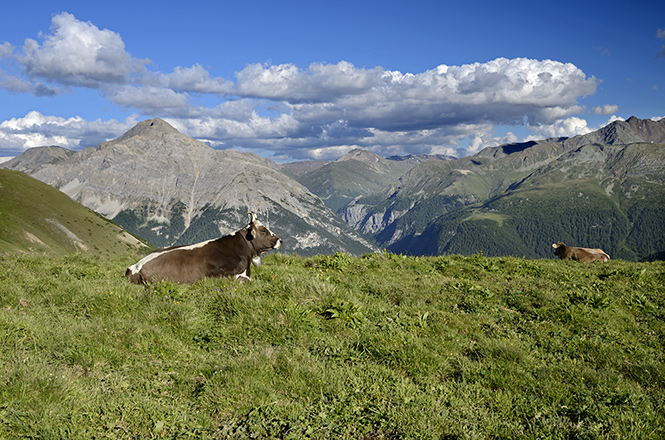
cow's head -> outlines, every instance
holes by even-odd
[[[272,249],[279,249],[282,244],[282,240],[278,237],[257,219],[255,212],[250,212],[250,223],[245,227],[246,232],[245,237],[251,244],[255,251],[257,256]],[[256,258],[255,265],[260,264],[260,259]]]
[[[554,254],[557,256],[561,256],[559,255],[563,254],[565,248],[565,244],[561,242],[557,242],[559,243],[552,244],[552,248],[553,247],[555,251]]]

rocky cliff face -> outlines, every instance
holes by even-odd
[[[567,149],[573,149],[585,145],[595,143],[613,145],[626,145],[636,143],[665,143],[665,118],[657,121],[638,119],[640,118],[632,117],[625,121],[616,121],[598,130],[588,134],[577,136],[564,140],[563,142]]]
[[[262,220],[269,218],[273,230],[285,240],[285,252],[294,251],[302,254],[342,251],[357,253],[373,251],[372,246],[339,219],[313,194],[300,184],[279,171],[279,165],[255,155],[231,150],[215,150],[200,142],[185,136],[160,118],[142,122],[117,139],[81,151],[55,164],[45,166],[33,173],[34,177],[58,188],[73,199],[115,221],[128,230],[149,240],[158,247],[211,238],[234,231],[244,224],[249,210],[257,212]]]

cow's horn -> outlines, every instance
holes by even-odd
[[[257,220],[256,213],[251,211],[249,212],[250,218],[250,223],[254,223]]]

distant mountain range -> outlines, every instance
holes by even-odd
[[[512,144],[486,149],[474,156],[445,161],[430,161],[415,166],[397,180],[394,185],[379,192],[357,198],[340,211],[346,222],[374,239],[377,244],[394,252],[433,255],[448,253],[551,257],[551,242],[562,241],[574,245],[603,248],[614,257],[630,260],[661,257],[665,249],[665,118],[657,122],[632,118],[625,121],[616,121],[597,131],[583,136]]]
[[[200,142],[183,135],[163,120],[151,119],[140,123],[117,139],[74,153],[60,148],[50,147],[32,149],[1,165],[6,168],[21,170],[44,182],[57,188],[83,205],[116,222],[128,231],[146,239],[156,246],[192,243],[234,232],[246,223],[248,211],[252,210],[284,240],[283,251],[303,254],[330,253],[338,251],[357,253],[372,252],[375,248],[331,211],[322,201],[303,186],[283,173],[277,164],[252,154],[228,150],[215,150]]]
[[[381,190],[391,185],[401,176],[420,163],[427,161],[453,159],[452,157],[440,156],[414,156],[385,158],[365,150],[355,149],[346,154],[335,162],[326,163],[307,172],[296,176],[297,180],[315,194],[322,198],[327,205],[335,211],[339,210],[359,196],[365,196]]]
[[[308,255],[341,251],[357,254],[382,249],[414,255],[435,255],[446,253],[551,257],[552,242],[605,249],[614,258],[633,259],[662,258],[665,248],[665,118],[657,122],[633,118],[615,122],[587,135],[510,144],[483,150],[476,155],[457,159],[446,156],[413,156],[384,158],[365,150],[353,150],[335,162],[313,161],[279,165],[255,155],[228,150],[217,151],[181,134],[161,119],[145,120],[119,138],[79,152],[53,147],[33,148],[1,166],[25,172],[65,192],[69,196],[157,246],[189,243],[228,233],[245,222],[247,209],[255,210],[285,242],[284,251]]]

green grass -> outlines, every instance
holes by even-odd
[[[388,254],[353,257],[343,254],[305,258],[287,255],[268,255],[249,283],[208,279],[193,285],[162,283],[146,287],[131,285],[123,278],[124,269],[138,257],[128,255],[111,260],[77,254],[60,257],[21,255],[0,257],[0,439],[101,438],[121,439],[148,438],[244,439],[249,438],[452,439],[522,438],[581,439],[656,439],[665,437],[665,264],[612,261],[606,264],[475,256],[411,257]]]
[[[79,251],[111,257],[148,248],[148,243],[129,234],[112,221],[77,203],[60,191],[21,172],[0,169],[0,254],[28,251],[64,255]]]
[[[500,228],[503,226],[504,222],[508,217],[507,215],[491,212],[473,211],[469,217],[462,221],[491,220],[496,222]]]

